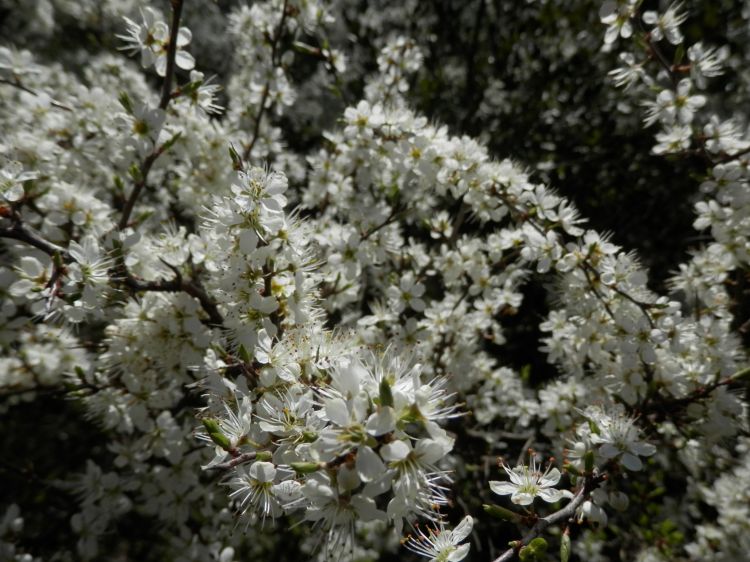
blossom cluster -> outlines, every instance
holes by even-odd
[[[732,74],[750,55],[704,41],[688,30],[690,7],[678,1],[649,11],[640,0],[607,0],[585,8],[602,27],[575,32],[576,18],[563,19],[555,44],[563,69],[587,43],[596,45],[598,87],[609,92],[605,110],[620,128],[658,128],[640,161],[692,165],[694,220],[699,242],[662,287],[621,239],[597,229],[549,180],[564,165],[551,158],[526,166],[520,150],[498,155],[489,127],[519,101],[510,84],[536,71],[524,30],[512,30],[516,74],[481,82],[482,56],[436,68],[447,43],[432,32],[446,14],[417,2],[374,2],[358,12],[344,1],[272,0],[197,10],[181,0],[160,8],[113,2],[37,1],[0,43],[0,204],[0,410],[9,420],[7,466],[34,484],[13,494],[0,525],[0,553],[10,560],[95,560],[116,551],[126,558],[227,562],[278,558],[373,560],[385,553],[454,562],[496,551],[497,560],[540,559],[554,542],[565,559],[605,560],[624,552],[635,559],[738,559],[750,516],[736,490],[748,483],[747,398],[737,391],[748,378],[742,293],[750,261],[750,142],[744,114],[723,100],[749,87]],[[448,128],[422,99],[441,79],[448,89],[463,84],[462,103],[475,112]],[[70,19],[102,31],[92,45],[51,55]],[[483,2],[470,21],[472,47],[482,54],[483,18],[495,23],[511,4]],[[548,89],[544,99],[553,101],[538,121],[560,127],[561,106],[575,97]],[[49,544],[31,539],[41,524],[34,510],[54,504]],[[42,456],[62,446],[74,452],[68,462]],[[43,425],[49,404],[65,423]],[[471,135],[471,120],[487,117],[487,130]],[[518,11],[529,15],[554,9],[544,2]]]

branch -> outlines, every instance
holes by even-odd
[[[267,79],[265,84],[260,102],[260,106],[257,113],[252,137],[243,154],[243,160],[248,161],[252,151],[259,137],[261,121],[266,110],[266,105],[270,91],[270,87],[273,76],[272,72]],[[288,11],[288,0],[284,0],[282,8],[282,14],[277,28],[271,40],[271,69],[276,68],[278,65],[276,61],[277,57],[277,49],[283,30]]]
[[[222,470],[226,471],[239,465],[256,459],[258,452],[256,451],[249,452],[243,453],[223,463],[218,464],[211,467],[211,469]]]
[[[526,545],[539,536],[549,527],[557,523],[564,521],[573,517],[577,508],[585,501],[589,494],[599,483],[603,476],[600,475],[595,477],[591,476],[587,477],[583,486],[566,506],[555,512],[543,518],[539,519],[529,532],[519,541],[516,541],[515,545],[507,550],[500,556],[493,561],[495,562],[506,562],[512,560],[521,548]]]
[[[169,42],[167,52],[167,62],[159,109],[166,110],[172,97],[171,93],[172,83],[175,71],[175,62],[177,47],[177,43],[183,0],[170,0],[172,8],[172,18]],[[140,167],[140,178],[136,182],[130,195],[124,206],[122,215],[117,227],[121,230],[127,227],[136,201],[147,182],[148,175],[155,161],[165,150],[166,144],[151,152],[144,160]]]
[[[161,280],[146,282],[137,279],[128,271],[124,264],[124,260],[118,260],[118,266],[115,274],[111,275],[111,279],[121,279],[124,284],[133,291],[184,292],[198,300],[207,314],[213,326],[223,326],[223,318],[216,304],[197,280],[185,281],[176,268],[172,268],[176,276],[171,280]],[[59,255],[63,263],[70,263],[75,261],[68,251],[64,248],[46,240],[35,232],[24,227],[20,221],[16,221],[12,227],[0,229],[0,238],[7,238],[21,241],[37,248],[51,257]]]
[[[750,377],[750,367],[746,367],[727,377],[699,387],[686,396],[680,398],[676,398],[660,401],[652,401],[648,408],[643,408],[640,413],[645,414],[658,413],[657,419],[667,417],[672,409],[681,409],[686,407],[692,403],[703,399],[709,396],[713,391],[722,386],[727,386]]]
[[[124,230],[128,225],[135,203],[143,189],[146,185],[149,172],[157,158],[163,153],[163,146],[155,150],[147,156],[141,165],[140,170],[140,177],[135,184],[131,193],[123,209],[123,213],[118,224],[118,230]]]
[[[72,261],[71,257],[67,250],[55,244],[44,239],[40,235],[33,231],[26,229],[21,222],[15,222],[12,227],[0,229],[0,238],[8,238],[21,241],[35,247],[50,256],[58,254],[67,262]]]
[[[177,46],[177,38],[179,31],[179,26],[183,4],[183,0],[170,0],[172,11],[172,19],[170,32],[170,36],[167,53],[167,62],[164,81],[162,87],[161,101],[159,105],[160,109],[165,110],[170,102],[171,96],[171,88],[175,70],[175,62]]]
[[[5,79],[0,79],[0,84],[6,84],[21,90],[37,97],[40,96],[38,92],[21,84],[17,79],[13,81]],[[66,111],[73,112],[72,108],[61,103],[56,100],[50,98],[50,103],[52,106]]]
[[[117,273],[121,275],[121,279],[125,286],[134,291],[169,292],[184,292],[199,301],[203,309],[207,314],[212,325],[221,327],[224,320],[216,304],[197,280],[184,280],[178,269],[167,264],[175,274],[174,278],[170,280],[162,279],[154,281],[142,281],[133,276],[126,267],[123,260],[118,260]]]

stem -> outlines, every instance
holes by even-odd
[[[183,3],[183,0],[170,0],[172,8],[172,18],[169,42],[167,52],[167,63],[159,107],[163,112],[167,108],[171,99],[171,91],[175,70],[175,62],[177,47],[177,39]],[[154,149],[144,160],[140,167],[140,176],[123,208],[123,213],[117,227],[121,230],[127,227],[135,204],[141,192],[146,185],[149,172],[157,158],[164,152],[163,146],[158,149]]]
[[[543,518],[539,519],[529,532],[520,539],[515,546],[508,549],[500,556],[493,561],[495,562],[506,562],[512,560],[521,548],[526,545],[539,536],[549,527],[555,524],[569,519],[573,517],[577,508],[586,500],[590,492],[596,488],[603,477],[602,475],[596,476],[587,476],[583,486],[566,506],[555,512]]]
[[[12,227],[8,228],[0,229],[0,238],[8,238],[18,240],[26,243],[37,248],[50,256],[59,254],[66,262],[73,261],[67,250],[55,244],[44,239],[39,235],[31,230],[27,230],[20,222],[16,222]]]
[[[266,105],[270,91],[270,86],[273,73],[271,73],[268,78],[265,84],[260,102],[260,106],[256,117],[252,137],[243,154],[243,160],[249,160],[252,151],[259,137],[261,121],[266,110]],[[271,39],[271,69],[277,68],[277,52],[278,46],[286,19],[288,10],[288,0],[284,0],[282,8],[282,14],[276,31]]]
[[[145,282],[137,279],[128,271],[120,254],[115,270],[110,275],[110,280],[121,280],[131,291],[184,292],[198,300],[207,314],[213,326],[223,326],[223,318],[216,304],[197,280],[184,280],[176,268],[172,268],[175,273],[175,278],[171,280],[161,280]],[[7,238],[22,241],[40,250],[51,257],[58,255],[64,264],[75,261],[68,251],[60,246],[46,240],[36,233],[25,228],[20,221],[16,221],[11,228],[0,228],[0,238]]]
[[[13,81],[5,79],[0,79],[0,84],[6,84],[21,90],[25,92],[38,97],[39,93],[32,89],[27,87],[20,83],[17,79]],[[73,112],[72,108],[61,103],[55,100],[50,98],[50,103],[52,106],[66,111]]]
[[[258,456],[256,450],[251,452],[243,453],[235,457],[230,460],[220,464],[211,467],[212,469],[221,470],[228,470],[237,466],[253,460]]]
[[[177,46],[177,38],[179,31],[179,25],[183,4],[183,0],[170,0],[172,11],[172,19],[170,32],[170,36],[167,53],[167,62],[164,81],[162,87],[161,101],[159,105],[160,109],[165,110],[170,102],[171,96],[171,90],[175,69],[175,62]]]
[[[149,172],[157,158],[161,155],[162,151],[160,149],[156,149],[145,158],[140,168],[140,177],[134,185],[133,190],[127,200],[123,209],[123,213],[118,224],[118,230],[124,230],[128,225],[135,203],[143,189],[146,185]]]

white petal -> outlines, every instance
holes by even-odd
[[[367,422],[366,427],[367,432],[372,435],[375,436],[383,435],[395,429],[396,421],[393,409],[389,407],[385,407],[378,412],[370,416]]]
[[[611,443],[604,443],[599,449],[599,453],[602,457],[606,459],[610,459],[615,457],[622,452]]]
[[[448,562],[458,562],[464,559],[467,555],[470,549],[470,544],[465,544],[457,547],[454,551],[449,554],[448,558]]]
[[[495,493],[499,495],[505,495],[512,494],[516,491],[517,487],[513,484],[509,482],[499,481],[490,481],[489,484],[491,490]]]
[[[524,492],[523,493],[516,491],[511,497],[511,501],[516,504],[521,505],[529,505],[533,503],[534,495]]]
[[[649,443],[641,442],[637,442],[630,445],[629,451],[637,455],[642,456],[649,456],[653,455],[656,451],[656,447]]]
[[[276,467],[272,463],[259,461],[255,463],[249,468],[249,475],[260,482],[272,482],[276,473]]]
[[[189,53],[185,51],[177,51],[175,58],[175,62],[178,67],[184,70],[192,70],[195,66],[195,60],[193,56]]]
[[[358,449],[356,463],[356,467],[360,477],[363,482],[369,482],[375,479],[385,473],[386,469],[385,465],[378,455],[369,447],[363,446]]]
[[[549,503],[554,503],[558,501],[563,497],[563,493],[559,490],[548,488],[539,491],[537,495],[545,501]]]
[[[408,456],[411,450],[411,448],[404,441],[397,440],[383,446],[380,451],[381,457],[388,462],[398,461],[402,460]]]
[[[452,537],[455,543],[461,542],[471,533],[473,526],[473,518],[470,516],[466,516],[452,532]]]
[[[346,403],[340,398],[327,399],[325,403],[325,412],[328,418],[334,423],[340,426],[347,426],[349,423],[349,412]]]
[[[641,470],[643,466],[641,460],[636,456],[628,452],[625,452],[622,457],[622,464],[628,469],[632,471],[637,471]]]

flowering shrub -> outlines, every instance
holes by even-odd
[[[0,410],[4,418],[2,473],[10,482],[0,532],[1,559],[233,561],[259,559],[381,560],[422,556],[432,560],[739,560],[749,548],[748,484],[746,305],[743,301],[750,259],[750,138],[741,100],[746,98],[750,6],[632,0],[580,1],[563,15],[551,2],[453,4],[279,0],[209,4],[38,0],[24,8],[0,3],[16,24],[3,23],[0,44],[0,296]],[[674,214],[692,204],[698,237],[677,228],[661,255],[649,232],[639,229],[651,271],[626,244],[633,232],[606,234],[577,210],[574,199],[600,212],[612,198],[599,186],[600,206],[569,184],[619,186],[626,174],[667,193]],[[585,75],[570,69],[539,83],[533,72],[568,67],[585,59]],[[530,93],[538,93],[543,112],[530,116]],[[575,92],[595,86],[599,105]],[[555,37],[528,33],[553,23]],[[502,23],[511,11],[519,26]]]

